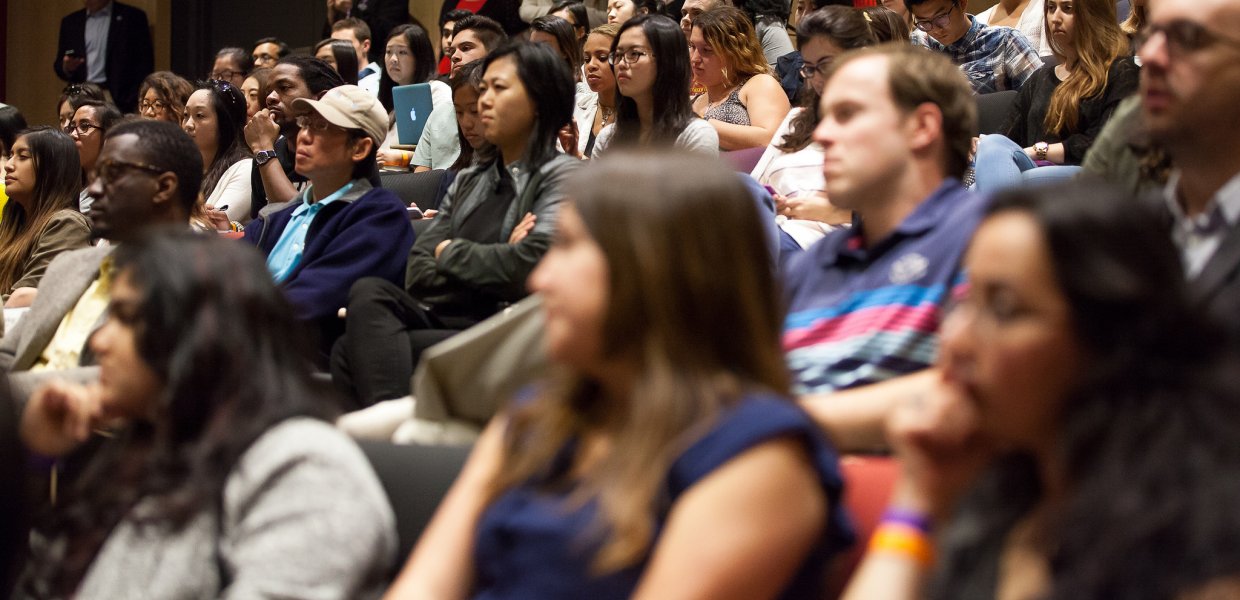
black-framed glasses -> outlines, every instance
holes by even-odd
[[[1136,36],[1136,46],[1140,49],[1151,39],[1158,34],[1163,35],[1168,46],[1168,53],[1174,56],[1195,52],[1216,44],[1224,44],[1240,51],[1240,39],[1233,38],[1217,32],[1212,31],[1203,25],[1186,19],[1176,19],[1166,23],[1150,24]]]
[[[81,121],[75,125],[71,122],[63,127],[63,132],[68,135],[72,135],[75,133],[79,136],[87,136],[92,130],[101,129],[101,126],[87,121]]]
[[[637,49],[629,49],[621,53],[613,53],[608,55],[608,63],[614,67],[621,61],[630,66],[638,62],[645,57],[649,56],[653,56],[651,53]]]
[[[166,169],[146,163],[114,160],[105,160],[97,163],[95,167],[95,174],[97,178],[101,180],[103,184],[107,185],[119,178],[123,170],[128,169],[134,169],[143,171],[155,175],[159,175],[168,171]]]
[[[139,103],[140,112],[159,111],[166,110],[169,106],[169,104],[161,100],[148,101],[144,100]]]
[[[235,75],[239,73],[231,70],[224,70],[222,71],[212,72],[210,76],[212,80],[229,80]]]
[[[954,2],[947,11],[926,20],[914,19],[914,24],[916,28],[924,32],[928,32],[935,28],[944,29],[950,24],[950,14],[957,8]]]
[[[826,57],[813,64],[804,64],[798,71],[800,75],[803,79],[808,80],[815,76],[821,77],[825,77],[833,63],[835,57]]]

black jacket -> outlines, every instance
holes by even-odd
[[[151,33],[146,14],[141,9],[113,1],[111,18],[105,55],[106,63],[107,88],[118,106],[123,112],[136,112],[138,103],[138,90],[144,78],[154,70],[154,54]],[[64,72],[61,61],[66,50],[74,49],[79,57],[87,58],[85,39],[86,12],[84,8],[61,19],[58,50],[54,60],[54,68],[59,78],[72,83],[85,82],[88,66],[84,65],[74,72]]]

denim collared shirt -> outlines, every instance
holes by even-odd
[[[281,283],[290,275],[300,262],[305,246],[305,238],[312,221],[323,207],[339,199],[352,189],[355,182],[351,181],[319,202],[313,202],[313,185],[306,189],[300,196],[301,203],[293,212],[291,218],[282,235],[273,248],[267,259],[267,265],[276,283]]]
[[[1016,29],[1000,26],[992,27],[984,25],[971,15],[967,15],[972,25],[963,37],[946,47],[921,30],[914,30],[912,37],[913,43],[948,55],[965,73],[975,93],[983,94],[1007,90],[1018,90],[1043,63],[1036,50],[1026,37]]]

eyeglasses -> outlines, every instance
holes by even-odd
[[[169,104],[161,100],[149,101],[143,100],[139,105],[140,112],[146,113],[147,112],[161,112],[165,110],[169,107]]]
[[[82,121],[75,125],[71,122],[65,125],[62,129],[64,133],[72,136],[75,132],[79,137],[88,135],[92,130],[101,129],[101,126],[87,121]]]
[[[332,124],[320,116],[316,115],[302,115],[295,118],[295,122],[299,129],[306,130],[319,134],[332,130],[343,130],[345,129]]]
[[[1141,48],[1155,36],[1159,34],[1163,35],[1167,44],[1169,56],[1177,57],[1183,54],[1196,52],[1216,44],[1223,44],[1240,50],[1240,40],[1211,31],[1203,25],[1184,19],[1178,19],[1165,23],[1148,25],[1135,39],[1137,47]]]
[[[238,73],[234,71],[230,70],[224,70],[222,71],[212,72],[210,76],[212,80],[228,80]]]
[[[830,69],[834,61],[834,57],[827,57],[814,64],[805,64],[799,69],[799,73],[803,79],[808,80],[815,76],[824,77]]]
[[[956,8],[954,2],[950,8],[946,11],[929,19],[924,20],[914,19],[914,24],[916,28],[927,33],[933,29],[945,29],[950,23],[950,15]]]
[[[653,55],[651,53],[636,49],[630,49],[621,53],[613,53],[608,55],[608,63],[614,66],[623,61],[626,65],[631,65],[638,62],[645,57]]]
[[[167,172],[167,169],[144,163],[124,161],[112,161],[101,161],[96,164],[95,171],[96,176],[104,185],[108,185],[120,177],[122,169],[135,169],[144,171],[152,174],[157,175]]]

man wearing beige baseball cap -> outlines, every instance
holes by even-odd
[[[308,178],[312,184],[290,202],[266,206],[245,230],[245,239],[256,245],[267,257],[267,266],[303,321],[316,326],[324,356],[343,329],[344,321],[336,316],[339,309],[347,304],[348,291],[357,278],[378,276],[399,285],[403,282],[405,262],[414,237],[404,206],[393,192],[372,186],[370,177],[376,170],[376,151],[386,134],[389,120],[377,98],[356,86],[345,85],[328,90],[319,100],[300,98],[292,103],[298,127],[295,160],[296,172]]]

